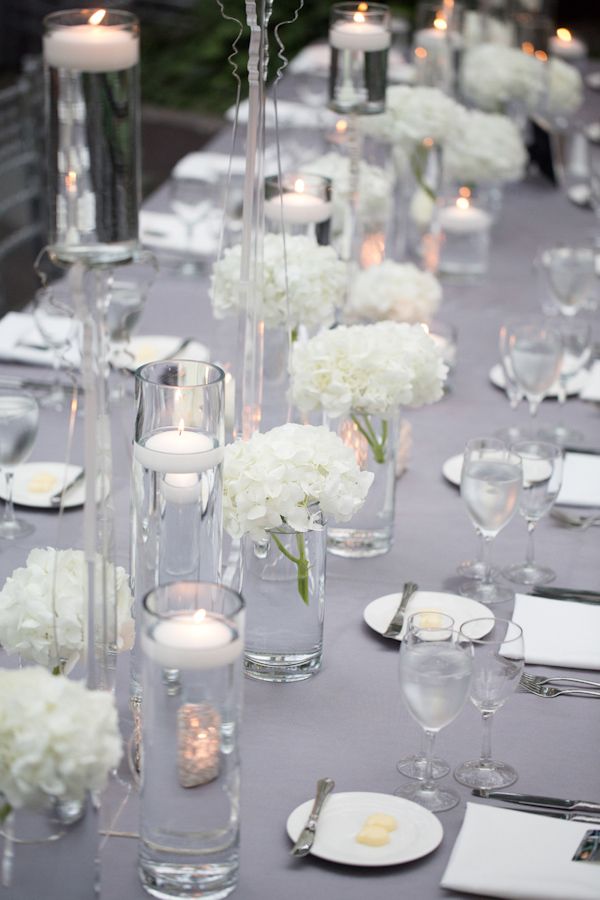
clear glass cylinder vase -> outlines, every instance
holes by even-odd
[[[399,233],[403,234],[407,255],[413,258],[429,271],[436,272],[439,256],[439,237],[437,233],[437,203],[443,181],[443,155],[441,146],[428,137],[409,149],[397,145],[394,155],[398,177],[403,186],[401,192],[403,197],[404,223],[398,226]]]
[[[271,530],[268,540],[256,541],[246,534],[242,540],[242,592],[247,605],[247,625],[244,664],[246,674],[257,679],[276,682],[289,682],[303,680],[315,674],[321,666],[322,654],[325,592],[326,542],[327,530],[322,519],[323,529],[299,532],[287,527]]]
[[[396,457],[399,429],[399,409],[394,409],[384,416],[369,414],[354,410],[347,416],[327,423],[353,451],[360,469],[374,472],[374,479],[364,504],[348,523],[329,522],[327,549],[334,555],[353,558],[373,557],[389,552],[393,541],[395,505]]]
[[[239,594],[221,585],[198,582],[176,582],[151,592],[144,600],[142,629],[143,679],[142,753],[140,807],[139,873],[144,889],[154,897],[200,897],[215,900],[226,896],[236,888],[239,862],[239,802],[240,780],[238,740],[241,704],[244,603]]]

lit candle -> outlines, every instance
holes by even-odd
[[[416,47],[415,53],[418,58],[423,58],[423,54],[417,53],[417,50],[422,49],[426,51],[425,56],[427,55],[427,51],[434,51],[443,48],[447,37],[448,29],[448,23],[442,11],[438,11],[433,23],[433,27],[429,28],[421,29],[417,31],[414,37],[414,43]]]
[[[384,25],[374,22],[369,22],[363,12],[357,10],[351,21],[337,21],[329,31],[329,45],[338,50],[347,50],[368,52],[379,51],[389,48],[391,41],[391,33]],[[365,3],[360,5],[366,7]]]
[[[139,62],[139,36],[119,25],[101,25],[106,15],[106,10],[98,9],[90,15],[87,24],[62,26],[56,27],[43,38],[43,52],[45,64],[53,67],[85,72],[101,72],[116,71],[130,68]]]
[[[214,440],[202,433],[186,429],[182,420],[177,428],[166,428],[158,430],[134,444],[134,456],[145,469],[172,474],[183,473],[198,473],[217,466],[223,458],[224,448],[215,444]]]
[[[332,212],[332,203],[325,200],[308,192],[304,180],[300,177],[294,181],[294,190],[284,192],[265,201],[265,216],[272,221],[282,221],[287,224],[317,224],[330,220]]]
[[[583,59],[587,54],[587,47],[585,43],[579,39],[573,36],[569,29],[565,28],[558,28],[555,35],[550,38],[549,43],[550,54],[568,61],[577,61]]]
[[[449,234],[468,235],[484,231],[490,228],[492,219],[489,213],[481,209],[471,206],[469,199],[464,196],[459,196],[454,205],[445,207],[440,210],[438,219],[441,229]]]
[[[243,643],[238,633],[228,621],[218,614],[199,609],[165,618],[157,623],[148,634],[144,633],[142,637],[144,652],[160,666],[171,669],[185,669],[204,670],[230,665],[242,654]]]

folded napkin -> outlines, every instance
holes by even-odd
[[[326,110],[320,111],[297,102],[282,100],[278,99],[277,103],[278,123],[280,127],[293,127],[319,129],[329,120],[334,123],[335,115]],[[266,128],[275,128],[275,112],[273,98],[268,98],[266,104]],[[247,99],[240,104],[238,118],[239,123],[246,124],[248,120],[249,105]],[[233,121],[235,116],[235,106],[231,106],[227,111],[225,115],[229,121]]]
[[[580,397],[585,400],[597,402],[600,402],[600,360],[596,360],[591,367],[584,385],[580,392]]]
[[[577,453],[566,453],[564,466],[562,487],[557,498],[556,504],[589,507],[600,507],[600,455]]]
[[[194,179],[216,182],[219,178],[227,176],[229,169],[230,158],[228,154],[221,153],[197,151],[188,154],[178,161],[174,168],[172,173],[174,177]],[[245,158],[237,156],[231,158],[231,175],[243,176],[245,172]]]
[[[580,603],[521,594],[517,594],[512,619],[523,628],[526,663],[533,664],[600,670],[600,604]]]
[[[211,257],[217,250],[222,217],[221,212],[217,210],[196,224],[193,233],[192,246],[188,246],[187,232],[184,223],[173,214],[141,210],[139,222],[140,238],[143,244],[150,247],[181,252],[189,252],[201,257]]]
[[[443,888],[486,896],[516,900],[597,900],[600,895],[600,865],[572,859],[590,824],[563,820],[480,804],[468,803],[463,823],[441,882]]]
[[[37,326],[33,315],[25,313],[9,312],[0,321],[0,360],[40,366],[52,367],[56,351],[47,345]],[[48,326],[57,337],[66,341],[74,328],[74,320],[68,317],[47,317]],[[60,366],[78,366],[80,358],[78,347],[59,348]]]

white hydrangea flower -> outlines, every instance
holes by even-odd
[[[444,173],[464,184],[477,184],[489,182],[509,182],[518,181],[523,177],[527,160],[527,152],[519,130],[510,118],[504,115],[488,113],[462,108],[459,113],[444,150]]]
[[[22,669],[0,671],[0,792],[12,808],[44,809],[53,798],[83,802],[88,791],[102,791],[110,770],[117,766],[122,756],[122,748],[114,697],[108,692],[87,690],[83,684],[60,676],[54,676],[41,667],[29,667]]]
[[[9,654],[18,653],[26,660],[51,668],[62,664],[66,672],[76,662],[84,647],[84,635],[87,624],[87,575],[84,555],[82,550],[57,550],[51,547],[34,549],[28,555],[25,567],[17,568],[6,581],[0,595],[0,643]],[[117,598],[118,649],[128,649],[133,645],[134,626],[131,614],[132,598],[125,569],[117,567],[115,573]],[[96,590],[99,597],[100,585],[100,568],[96,572]],[[52,601],[55,587],[55,607]]]
[[[567,116],[576,112],[583,103],[583,81],[580,73],[577,68],[558,58],[552,57],[549,61],[549,94],[548,105],[550,114]]]
[[[385,224],[391,211],[393,182],[391,177],[383,168],[361,160],[359,167],[359,190],[358,214],[363,224],[372,227]],[[330,152],[302,166],[304,171],[330,178],[332,182],[332,228],[335,234],[341,233],[344,226],[346,211],[350,197],[350,166],[348,157],[336,152]]]
[[[331,324],[335,318],[335,310],[343,301],[346,285],[345,266],[331,247],[318,245],[307,236],[286,236],[284,257],[284,243],[280,235],[266,233],[264,241],[263,279],[263,316],[267,328],[286,325],[289,301],[289,326],[294,329],[301,325],[309,327]],[[210,293],[215,317],[219,319],[240,312],[240,278],[241,244],[225,250],[222,258],[213,265]],[[287,261],[287,285],[285,263]]]
[[[420,325],[392,322],[379,322],[374,324],[345,326],[322,332],[305,342],[298,342],[293,349],[291,367],[291,398],[302,411],[321,409],[333,417],[345,415],[351,411],[385,416],[401,405],[416,407],[439,400],[443,392],[442,387],[448,371],[434,342]]]
[[[337,435],[326,428],[289,423],[264,433],[257,432],[247,441],[236,441],[225,448],[223,473],[224,487],[224,526],[234,539],[248,534],[255,540],[267,539],[267,530],[287,525],[300,533],[319,528],[313,504],[317,504],[326,517],[330,516],[341,522],[349,520],[363,504],[373,479],[372,473],[360,471],[353,452]]]
[[[420,269],[412,263],[398,263],[390,260],[386,260],[380,264],[361,271],[355,277],[346,309],[350,316],[377,321],[384,320],[413,323],[430,322],[438,309],[442,298],[442,291],[440,283],[434,275]]]
[[[362,126],[366,132],[395,144],[400,144],[410,148],[428,138],[440,145],[444,142],[456,118],[460,105],[437,88],[421,86],[394,85],[388,88],[386,94],[386,110],[383,114],[367,117]]]

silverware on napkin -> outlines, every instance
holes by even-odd
[[[549,684],[559,684],[568,683],[586,685],[600,690],[600,682],[593,681],[581,678],[570,676],[548,676],[534,675],[525,671],[521,676],[520,683],[542,686]]]
[[[409,581],[404,584],[403,590],[400,602],[396,611],[387,628],[382,634],[386,637],[397,637],[401,633],[404,622],[406,608],[409,600],[418,589],[418,584]]]
[[[54,507],[60,506],[63,495],[67,495],[70,491],[84,480],[85,476],[85,469],[83,467],[71,480],[66,482],[62,487],[51,495],[48,499],[49,504]]]
[[[529,592],[530,595],[541,597],[545,597],[549,599],[566,600],[575,602],[592,603],[600,603],[600,592],[586,590],[544,586],[539,588],[533,587]]]
[[[539,697],[546,698],[555,698],[563,695],[568,696],[574,696],[600,699],[600,690],[595,690],[583,687],[561,688],[548,685],[537,685],[534,683],[521,681],[518,687],[518,691],[532,694]]]
[[[320,779],[317,783],[317,792],[312,808],[305,826],[299,836],[291,851],[291,855],[298,857],[303,857],[309,853],[314,841],[319,816],[325,801],[328,796],[333,790],[335,783],[333,779],[328,777]]]
[[[600,802],[557,798],[540,795],[533,795],[476,788],[471,791],[473,795],[481,798],[499,800],[505,802],[545,809],[566,812],[600,815]]]

